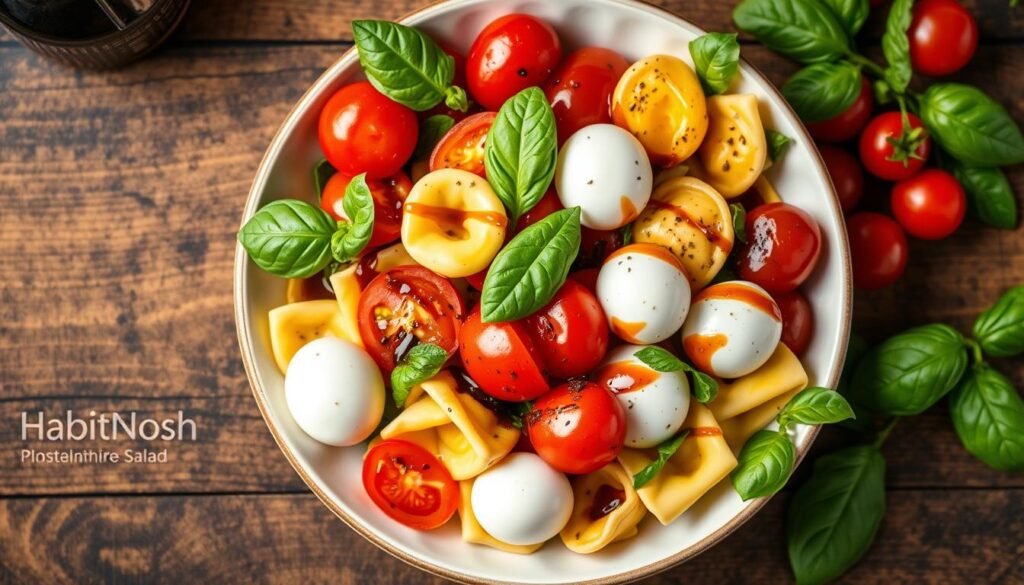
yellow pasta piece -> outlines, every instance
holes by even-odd
[[[750,411],[779,397],[804,388],[808,381],[807,374],[799,360],[784,343],[779,343],[776,350],[766,363],[753,372],[730,383],[720,383],[717,397],[708,405],[717,420],[724,421]]]
[[[753,434],[767,426],[778,414],[781,410],[801,389],[796,389],[732,418],[720,421],[721,428],[726,441],[732,449],[734,453],[738,453],[746,442]]]
[[[781,202],[782,199],[770,181],[762,174],[754,183],[753,189],[757,191],[764,203],[770,203]]]
[[[632,486],[632,479],[618,463],[612,463],[596,471],[573,480],[574,503],[572,516],[560,535],[566,547],[575,552],[584,554],[595,553],[610,544],[637,535],[637,524],[643,519],[647,511]],[[605,515],[593,514],[595,505],[614,508]],[[594,515],[600,516],[595,520]]]
[[[332,336],[361,345],[357,334],[354,340],[346,327],[336,301],[332,300],[315,300],[286,304],[268,312],[271,347],[275,362],[282,374],[286,372],[289,363],[296,352],[308,342],[321,337]]]
[[[664,525],[668,525],[694,504],[702,496],[730,473],[737,465],[736,459],[721,433],[720,428],[710,410],[699,403],[692,403],[684,427],[691,432],[677,452],[669,458],[664,467],[653,479],[637,491],[639,497],[649,511]],[[624,449],[619,456],[619,461],[631,478],[656,459],[657,455],[654,449]]]
[[[459,482],[460,497],[458,507],[458,511],[460,518],[462,538],[466,542],[488,546],[507,552],[518,554],[530,554],[542,547],[544,543],[539,543],[531,545],[513,545],[498,540],[487,533],[479,523],[472,511],[471,500],[472,485],[476,479],[467,479]]]

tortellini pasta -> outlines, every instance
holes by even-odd
[[[618,463],[611,463],[595,472],[575,478],[572,483],[574,498],[573,512],[569,522],[559,535],[566,547],[575,552],[585,554],[597,552],[611,543],[630,538],[638,533],[637,525],[643,519],[647,511],[632,485],[632,479]]]
[[[763,172],[767,157],[767,149],[765,133],[761,120],[756,96],[749,94],[716,95],[708,99],[709,129],[707,138],[700,147],[699,154],[706,180],[722,195],[727,198],[738,197],[747,191]]]
[[[348,325],[344,316],[339,310],[338,301],[329,299],[290,303],[271,310],[268,315],[271,347],[275,362],[282,374],[287,371],[288,365],[296,352],[309,341],[326,336],[334,336],[362,346],[357,329],[353,338],[353,331]]]

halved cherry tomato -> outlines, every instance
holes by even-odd
[[[501,400],[510,401],[528,400],[546,393],[550,387],[541,369],[542,357],[538,346],[531,337],[525,323],[519,322],[483,323],[479,305],[470,314],[462,326],[459,336],[459,350],[463,365],[466,371],[484,392]]]
[[[363,485],[370,498],[385,514],[407,526],[420,530],[430,530],[441,526],[449,520],[457,509],[459,498],[458,485],[441,462],[423,447],[409,441],[391,439],[380,442],[371,447],[364,458],[362,472]]]
[[[348,176],[355,176],[364,172],[371,178],[391,177],[399,172],[413,154],[418,136],[418,123],[416,115],[412,110],[391,100],[379,92],[368,82],[359,82],[343,87],[328,100],[320,114],[318,129],[319,143],[326,158],[337,171]]]
[[[567,280],[546,306],[524,319],[542,355],[547,373],[558,378],[567,378],[584,375],[596,367],[603,359],[608,347],[609,331],[605,314],[595,294],[579,283]]]
[[[485,178],[485,143],[488,132],[496,116],[496,112],[480,112],[466,118],[454,126],[437,144],[430,157],[430,172],[445,168],[461,169]]]
[[[954,176],[947,172],[937,169],[929,169],[896,184],[892,191],[891,203],[893,215],[909,234],[920,239],[933,240],[945,238],[955,232],[962,222],[966,212],[966,195],[963,188]]]
[[[976,21],[970,12],[956,0],[922,0],[913,6],[913,18],[908,33],[911,62],[914,70],[930,76],[942,76],[951,74],[963,68],[972,58],[977,48],[979,35]]]
[[[859,147],[860,158],[866,169],[876,177],[889,181],[897,181],[909,178],[918,173],[927,160],[931,151],[931,141],[923,127],[922,121],[915,114],[907,113],[911,132],[919,130],[920,136],[916,138],[904,132],[901,112],[886,112],[875,117],[864,130],[860,138]]]
[[[401,171],[394,176],[381,179],[366,179],[374,202],[374,222],[372,235],[367,247],[372,248],[389,243],[399,238],[400,234],[403,204],[413,185],[407,175]],[[324,187],[321,198],[321,207],[336,220],[349,219],[344,211],[342,202],[347,188],[353,178],[336,172],[328,181]]]
[[[818,140],[829,142],[842,142],[854,138],[867,122],[874,106],[874,99],[871,85],[867,78],[862,76],[861,91],[854,103],[845,111],[827,120],[807,124],[808,129],[812,136]]]
[[[748,242],[740,254],[739,271],[741,278],[755,283],[773,293],[781,293],[793,290],[806,280],[815,267],[821,248],[821,236],[819,226],[811,216],[801,209],[785,203],[771,203],[755,208],[748,213],[746,220],[746,231]]]
[[[809,345],[813,334],[814,326],[814,316],[812,308],[806,297],[798,289],[790,292],[772,296],[782,313],[783,327],[781,340],[798,356],[804,353]]]
[[[856,157],[841,148],[828,145],[821,145],[819,151],[834,185],[842,211],[847,214],[854,209],[862,197],[864,188],[864,174]]]
[[[538,399],[527,416],[526,421],[530,441],[539,456],[558,470],[572,474],[584,474],[592,472],[615,460],[622,449],[626,431],[626,415],[623,406],[611,391],[594,382],[576,379],[561,385]]]
[[[860,212],[847,219],[847,229],[850,245],[854,286],[860,289],[871,290],[887,287],[899,280],[905,270],[908,257],[908,242],[898,223],[883,214],[872,212]]]
[[[545,86],[545,92],[555,116],[559,146],[579,129],[592,124],[611,123],[611,98],[618,81],[630,64],[618,53],[609,49],[588,46],[571,53],[551,76]]]
[[[531,86],[539,86],[546,80],[558,63],[561,55],[561,46],[557,34],[551,26],[536,17],[524,14],[509,14],[490,23],[476,38],[469,52],[467,60],[467,80],[470,93],[483,107],[496,111],[513,95]]]
[[[399,266],[375,277],[360,295],[358,309],[360,335],[367,351],[387,376],[411,348],[418,343],[431,343],[439,346],[452,355],[457,348],[460,326],[466,309],[462,298],[450,281],[421,266]]]

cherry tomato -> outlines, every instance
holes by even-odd
[[[864,174],[857,158],[845,150],[834,146],[822,145],[819,150],[834,185],[843,212],[847,213],[854,209],[863,195],[864,183]]]
[[[956,0],[922,0],[914,5],[912,22],[908,32],[911,62],[914,70],[930,76],[942,76],[951,74],[963,68],[972,58],[977,48],[979,36],[977,24],[971,13]]]
[[[540,86],[549,76],[558,63],[561,53],[560,41],[554,29],[542,20],[526,14],[509,14],[490,23],[475,40],[469,52],[467,62],[467,76],[468,88],[473,98],[488,110],[497,110],[513,95],[531,86]]]
[[[542,354],[547,373],[558,378],[567,378],[584,375],[596,367],[602,360],[608,348],[609,330],[604,312],[595,294],[579,283],[567,280],[546,306],[524,320]]]
[[[614,461],[622,449],[626,431],[625,409],[611,391],[594,382],[577,379],[560,385],[536,401],[527,416],[526,421],[530,441],[539,456],[558,470],[572,474],[584,474],[592,472]]]
[[[891,201],[892,211],[896,219],[909,234],[920,239],[933,240],[945,238],[955,232],[962,222],[966,212],[966,193],[956,178],[947,172],[937,169],[929,169],[909,179],[897,183],[893,188]]]
[[[530,335],[527,326],[522,322],[483,323],[479,305],[470,314],[463,325],[459,337],[459,351],[465,370],[479,385],[484,392],[501,400],[518,401],[533,399],[547,392],[550,388],[541,368],[543,362],[540,349]]]
[[[545,92],[555,115],[559,145],[580,129],[588,125],[611,122],[611,100],[614,89],[629,64],[620,54],[608,49],[589,46],[571,53],[549,79],[545,86]]]
[[[456,351],[461,321],[466,311],[464,301],[450,281],[421,266],[399,266],[380,274],[373,279],[360,296],[357,310],[360,334],[367,351],[387,376],[414,345],[422,342],[438,345],[451,355]]]
[[[413,185],[407,175],[401,171],[394,176],[382,179],[368,179],[367,183],[374,201],[374,222],[372,236],[366,247],[373,248],[389,243],[399,238],[400,234],[403,204]],[[347,188],[352,178],[337,172],[325,184],[321,197],[321,207],[336,220],[349,219],[344,211],[342,202]]]
[[[586,268],[572,272],[568,275],[568,279],[578,282],[592,292],[596,292],[596,283],[600,268]]]
[[[819,140],[829,142],[842,142],[850,139],[857,135],[867,122],[874,106],[874,100],[872,88],[867,78],[862,76],[861,92],[853,104],[845,111],[830,119],[807,124],[807,128],[813,137]]]
[[[623,245],[623,236],[621,230],[599,230],[583,227],[581,231],[581,243],[579,252],[573,266],[578,268],[599,267],[608,256]]]
[[[925,163],[931,151],[931,141],[923,127],[922,121],[914,114],[907,114],[912,132],[920,128],[920,137],[916,139],[909,135],[904,135],[902,114],[898,112],[886,112],[875,117],[867,126],[861,136],[859,144],[860,159],[869,172],[880,179],[891,181],[899,181],[917,174]]]
[[[854,284],[859,289],[871,290],[887,287],[896,282],[904,272],[908,257],[908,243],[903,231],[895,221],[883,214],[872,212],[860,212],[847,219],[847,228],[850,245]]]
[[[781,293],[793,290],[806,280],[815,267],[821,248],[821,236],[819,227],[815,220],[803,210],[788,204],[777,202],[756,207],[748,213],[745,226],[748,242],[740,254],[739,271],[741,278],[755,283],[772,293]]]
[[[382,440],[370,448],[364,458],[362,476],[364,488],[371,499],[385,514],[407,526],[420,530],[430,530],[441,526],[449,520],[457,509],[459,498],[458,485],[448,471],[435,456],[415,443],[396,439]]]
[[[496,116],[496,112],[481,112],[470,116],[461,121],[445,134],[435,147],[430,158],[430,172],[445,168],[452,168],[464,170],[485,178],[485,144],[487,135]]]
[[[773,297],[782,312],[783,328],[781,340],[798,356],[804,353],[809,345],[813,334],[814,326],[814,316],[812,308],[806,297],[798,289],[790,292],[777,295]]]
[[[339,172],[348,176],[355,176],[365,172],[369,178],[381,178],[395,175],[402,169],[413,153],[418,137],[418,123],[416,114],[408,108],[392,101],[379,92],[368,82],[360,82],[343,87],[328,100],[319,117],[318,134],[320,146],[330,164]]]

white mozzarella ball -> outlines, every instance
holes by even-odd
[[[626,130],[611,124],[595,124],[581,129],[571,136],[561,148],[556,169],[555,186],[562,205],[567,208],[578,206],[582,209],[581,221],[584,226],[599,230],[616,229],[634,220],[648,203],[652,192],[653,174],[649,159],[641,143]]]
[[[365,351],[350,342],[335,337],[322,337],[314,340],[301,347],[291,360],[285,376],[285,394],[288,407],[298,426],[316,441],[335,446],[349,446],[365,440],[379,424],[384,410],[385,390],[383,378],[377,366]]]
[[[634,355],[645,346],[633,345],[621,346],[610,353],[597,373],[596,382],[611,390],[625,409],[627,425],[625,443],[626,447],[641,448],[653,447],[674,436],[682,426],[687,416],[690,404],[690,388],[685,372],[659,372],[649,367]]]
[[[683,345],[688,356],[695,366],[707,373],[723,378],[737,378],[753,372],[766,362],[775,351],[782,335],[782,319],[779,307],[768,293],[756,284],[744,281],[732,281],[718,284],[705,289],[696,296],[683,329]]]
[[[471,493],[471,504],[473,512],[481,526],[488,534],[502,542],[515,545],[530,545],[544,542],[558,534],[567,523],[572,513],[573,493],[570,484],[565,475],[553,468],[534,453],[518,452],[510,454],[497,465],[475,478]]]
[[[625,341],[640,344],[655,344],[675,334],[684,323],[690,306],[691,296],[689,281],[680,261],[669,250],[653,244],[640,243],[622,247],[607,258],[603,264],[597,279],[596,292],[613,332]]]

